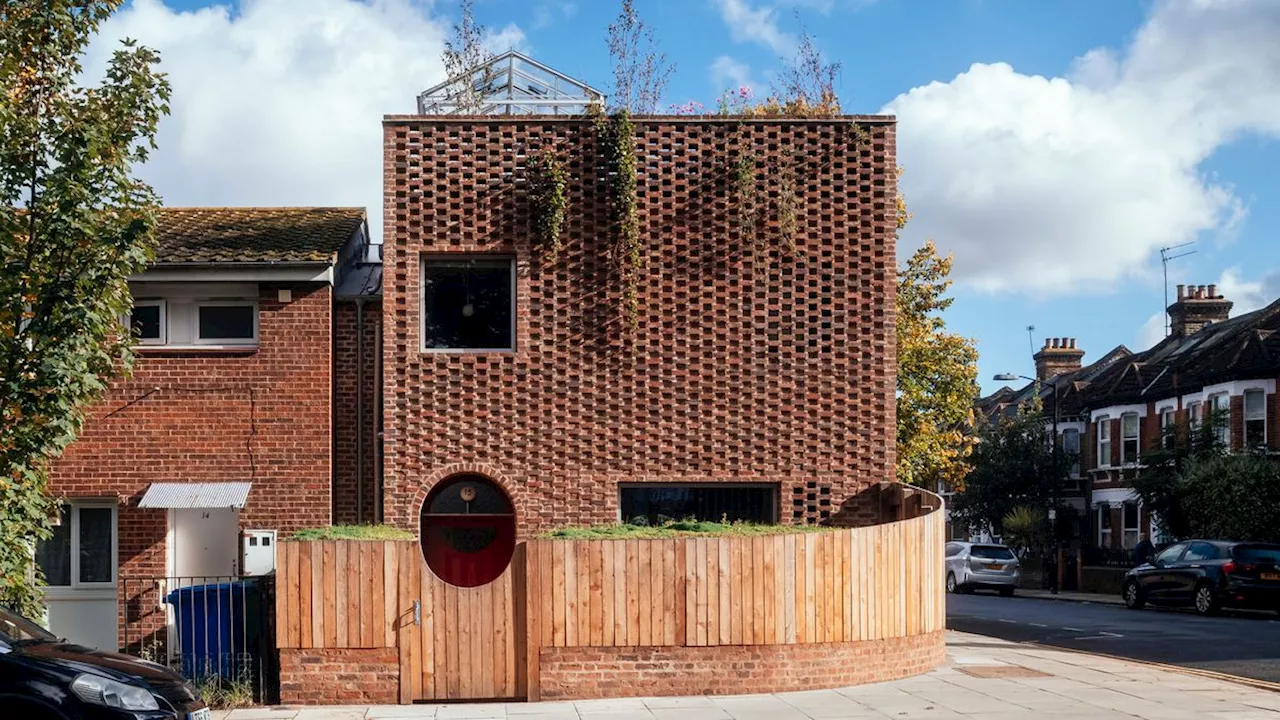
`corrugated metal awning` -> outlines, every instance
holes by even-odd
[[[139,508],[181,509],[212,508],[231,508],[242,509],[246,503],[251,486],[250,482],[205,482],[201,483],[151,483],[139,503]]]

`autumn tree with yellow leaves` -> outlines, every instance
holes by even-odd
[[[87,407],[101,395],[111,375],[129,367],[131,332],[121,319],[132,306],[126,277],[144,269],[152,254],[154,213],[159,197],[132,173],[152,149],[159,119],[168,111],[169,88],[154,51],[126,40],[108,61],[104,79],[95,85],[81,85],[81,56],[103,22],[123,4],[123,0],[7,0],[0,4],[0,481],[0,603],[39,616],[42,578],[32,562],[32,544],[48,536],[55,509],[47,491],[48,464],[76,437]]]
[[[946,295],[951,283],[952,256],[941,257],[932,241],[928,241],[899,267],[897,302],[897,477],[900,482],[932,488],[940,484],[957,488],[969,470],[968,458],[974,445],[973,408],[978,393],[976,345],[972,339],[947,330],[942,314],[954,301]],[[898,198],[899,232],[909,219],[904,202]]]

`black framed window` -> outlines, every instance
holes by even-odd
[[[198,339],[205,342],[214,341],[253,341],[256,336],[256,307],[251,304],[229,304],[202,304],[198,308]]]
[[[620,508],[623,522],[657,525],[667,521],[693,519],[701,521],[719,522],[723,520],[770,524],[777,522],[777,501],[779,491],[777,485],[743,484],[625,484],[620,486]]]
[[[165,323],[163,302],[146,301],[137,303],[131,310],[129,319],[130,327],[139,341],[145,344],[159,344],[165,341],[164,327]]]
[[[427,350],[509,350],[514,348],[514,261],[509,258],[424,258],[422,262],[422,279],[423,347]]]

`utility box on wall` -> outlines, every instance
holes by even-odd
[[[250,529],[243,531],[241,538],[242,548],[242,574],[249,576],[253,576],[270,574],[275,570],[276,530],[254,530]]]

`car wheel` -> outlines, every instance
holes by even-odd
[[[998,593],[1003,597],[1012,597],[1015,593],[1015,588],[1010,587],[1008,588],[1001,588]]]
[[[1193,596],[1195,611],[1201,615],[1212,615],[1218,610],[1219,602],[1218,598],[1212,586],[1205,582],[1200,582],[1195,588]]]
[[[1145,594],[1139,584],[1136,580],[1130,580],[1125,584],[1122,594],[1126,608],[1137,610],[1142,609],[1146,603]]]
[[[954,594],[958,592],[958,588],[956,578],[954,573],[948,573],[946,580],[946,592],[949,593]]]

